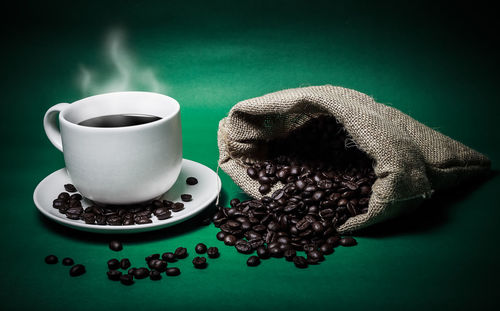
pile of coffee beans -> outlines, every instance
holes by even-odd
[[[367,212],[371,191],[371,187],[376,178],[372,166],[372,160],[352,143],[347,134],[333,117],[320,117],[311,120],[291,133],[287,137],[269,142],[267,146],[269,159],[255,162],[247,168],[247,175],[259,183],[259,191],[264,197],[242,202],[237,198],[230,201],[231,208],[218,207],[218,211],[213,217],[214,226],[221,228],[216,237],[227,245],[234,246],[239,253],[250,254],[256,251],[258,256],[249,257],[247,266],[257,266],[261,259],[272,257],[284,257],[289,261],[293,261],[298,268],[304,268],[311,264],[316,264],[324,260],[324,256],[333,253],[336,245],[353,246],[357,241],[351,237],[342,237],[337,234],[336,228],[345,223],[348,218]],[[284,186],[267,196],[271,188],[279,182]],[[297,255],[297,251],[304,251],[307,257]]]
[[[164,220],[172,217],[172,213],[179,212],[184,209],[184,203],[180,202],[174,202],[167,200],[154,200],[147,204],[137,205],[126,207],[102,207],[97,205],[93,205],[83,208],[82,203],[83,197],[77,191],[76,187],[71,184],[63,185],[66,191],[59,194],[57,198],[53,200],[53,208],[58,209],[60,213],[66,215],[67,218],[74,220],[83,220],[86,224],[119,226],[124,225],[139,225],[152,223],[153,214],[159,220]],[[185,183],[191,186],[199,183],[195,177],[188,177]],[[192,201],[192,194],[182,194],[180,199],[184,202]]]
[[[65,266],[72,266],[69,271],[69,275],[73,277],[79,276],[84,274],[86,273],[86,269],[84,265],[80,264],[78,264],[74,265],[74,260],[71,258],[67,257],[62,260],[62,264]],[[45,263],[50,264],[50,265],[57,264],[59,261],[58,257],[54,255],[49,255],[45,257]]]

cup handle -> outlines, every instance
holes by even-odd
[[[59,103],[49,108],[45,114],[43,123],[45,132],[48,138],[55,147],[61,151],[63,151],[61,135],[60,130],[57,123],[57,118],[59,113],[69,105],[68,103]]]

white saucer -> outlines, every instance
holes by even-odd
[[[65,168],[56,171],[48,176],[39,183],[34,192],[33,198],[36,206],[40,212],[49,218],[63,225],[84,231],[106,233],[134,233],[155,230],[168,227],[191,218],[199,213],[215,200],[221,188],[221,181],[217,174],[209,168],[199,163],[187,159],[183,159],[181,172],[175,184],[161,198],[176,202],[181,202],[180,194],[188,193],[192,195],[192,201],[188,202],[183,202],[185,207],[181,212],[172,212],[172,217],[164,220],[158,220],[153,214],[152,223],[140,225],[113,226],[105,225],[95,225],[87,224],[82,220],[72,220],[67,218],[56,209],[52,207],[52,203],[59,193],[65,191],[63,185],[71,182],[69,177]],[[191,176],[198,180],[198,184],[190,186],[186,184],[186,178]],[[81,201],[84,208],[92,204],[89,200],[85,199]]]

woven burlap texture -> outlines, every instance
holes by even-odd
[[[241,189],[254,198],[260,198],[258,182],[249,178],[246,172],[247,164],[266,157],[266,147],[268,141],[285,135],[311,118],[321,115],[332,115],[342,125],[352,139],[347,145],[354,144],[369,155],[374,161],[374,169],[377,179],[373,185],[367,213],[351,217],[337,230],[341,233],[347,233],[387,219],[415,206],[430,195],[436,190],[457,185],[463,180],[483,174],[490,168],[490,162],[488,158],[468,147],[428,127],[396,109],[376,102],[372,97],[354,90],[330,85],[324,85],[284,90],[242,101],[233,106],[227,117],[220,121],[218,133],[219,165],[235,182]],[[283,184],[277,183],[272,190],[280,189]]]

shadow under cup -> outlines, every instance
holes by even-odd
[[[161,94],[145,92],[117,92],[88,97],[70,104],[60,104],[50,108],[45,117],[49,120],[51,109],[59,110],[59,125],[65,164],[71,180],[81,194],[90,200],[103,204],[124,205],[144,202],[155,198],[166,192],[175,182],[181,170],[182,156],[182,145],[180,111],[179,103],[174,99]],[[143,124],[118,127],[93,127],[78,125],[82,121],[108,115],[147,115],[159,117],[161,119]],[[50,124],[45,128],[49,139],[59,148],[50,130]]]

